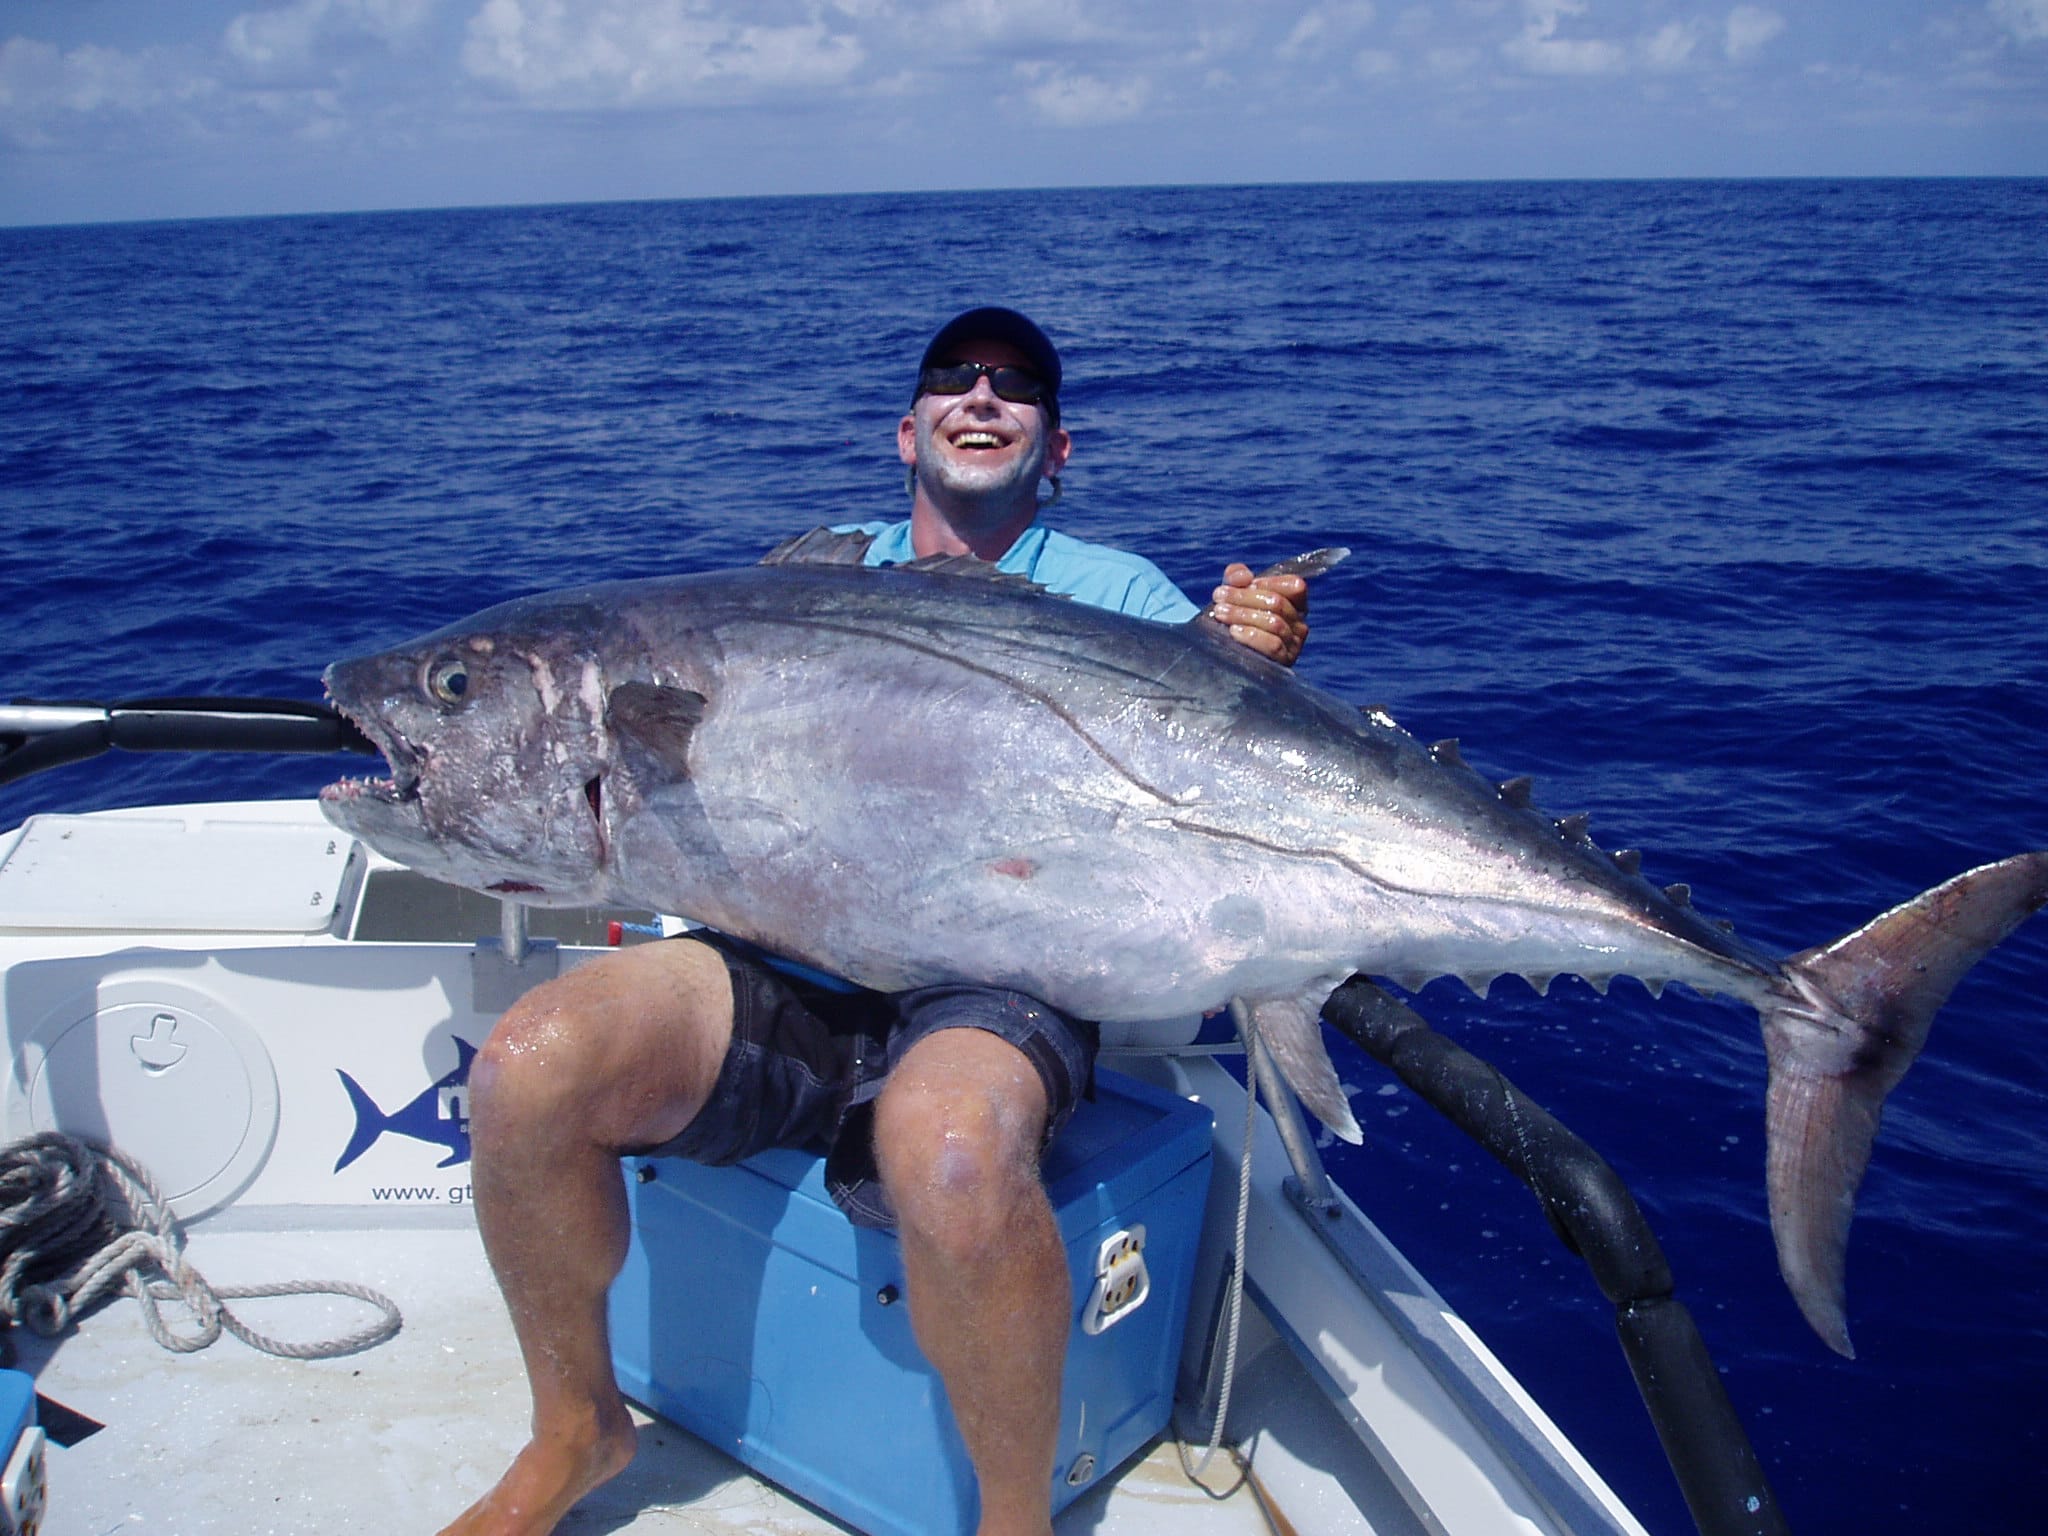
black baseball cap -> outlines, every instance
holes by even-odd
[[[921,358],[919,372],[940,363],[958,361],[953,350],[970,341],[998,341],[1016,348],[1028,361],[1032,370],[1044,381],[1055,401],[1061,384],[1062,371],[1058,352],[1047,336],[1031,319],[1014,310],[995,305],[968,309],[945,324],[930,341]]]

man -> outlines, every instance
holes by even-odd
[[[534,1402],[532,1437],[496,1486],[443,1536],[538,1536],[632,1459],[636,1434],[611,1372],[605,1301],[629,1242],[620,1155],[654,1150],[722,1163],[770,1145],[827,1144],[829,1187],[854,1221],[898,1227],[913,1332],[942,1378],[980,1482],[982,1536],[1047,1536],[1063,1357],[1072,1308],[1065,1260],[1037,1158],[1089,1081],[1095,1030],[1015,993],[945,986],[890,997],[824,986],[713,936],[622,949],[539,987],[505,1013],[471,1068],[473,1187],[479,1225],[518,1337]],[[950,321],[928,346],[898,442],[914,496],[907,522],[871,525],[870,564],[937,554],[973,554],[1086,602],[1171,622],[1197,611],[1151,563],[1037,526],[1039,484],[1065,467],[1072,443],[1058,421],[1059,356],[1037,325],[1011,310],[978,308]],[[1306,635],[1305,581],[1297,576],[1255,579],[1245,565],[1230,566],[1209,610],[1242,642],[1291,665]]]

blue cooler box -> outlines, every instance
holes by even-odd
[[[0,1468],[0,1530],[12,1536],[38,1536],[47,1505],[44,1432],[37,1423],[37,1402],[33,1377],[16,1369],[0,1369]]]
[[[626,1395],[735,1456],[765,1477],[873,1536],[933,1536],[974,1530],[979,1510],[975,1480],[939,1379],[913,1342],[896,1236],[851,1226],[825,1193],[821,1157],[775,1150],[727,1168],[673,1159],[628,1159],[633,1244],[609,1302],[614,1362]],[[1076,1314],[1065,1369],[1060,1437],[1051,1490],[1056,1512],[1143,1446],[1167,1425],[1211,1167],[1211,1116],[1208,1109],[1112,1072],[1098,1072],[1096,1100],[1083,1102],[1044,1158],[1045,1177],[1069,1260]]]

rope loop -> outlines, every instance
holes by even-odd
[[[398,1333],[403,1321],[397,1306],[376,1290],[346,1282],[303,1281],[215,1288],[185,1259],[183,1234],[167,1200],[143,1166],[116,1150],[59,1132],[43,1132],[0,1147],[0,1317],[49,1338],[60,1334],[99,1300],[118,1289],[138,1300],[151,1338],[168,1351],[188,1354],[213,1344],[224,1331],[266,1354],[297,1359],[331,1358],[373,1347]],[[301,1344],[277,1339],[248,1328],[223,1302],[242,1298],[335,1294],[364,1302],[381,1314],[375,1321],[333,1339]],[[178,1303],[190,1319],[187,1332],[175,1329],[162,1304]]]

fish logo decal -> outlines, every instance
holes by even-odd
[[[448,1148],[448,1156],[436,1166],[443,1168],[470,1160],[470,1148],[467,1077],[477,1048],[456,1036],[457,1065],[397,1111],[387,1115],[347,1072],[336,1069],[356,1115],[355,1128],[333,1171],[337,1174],[366,1153],[387,1131]]]

